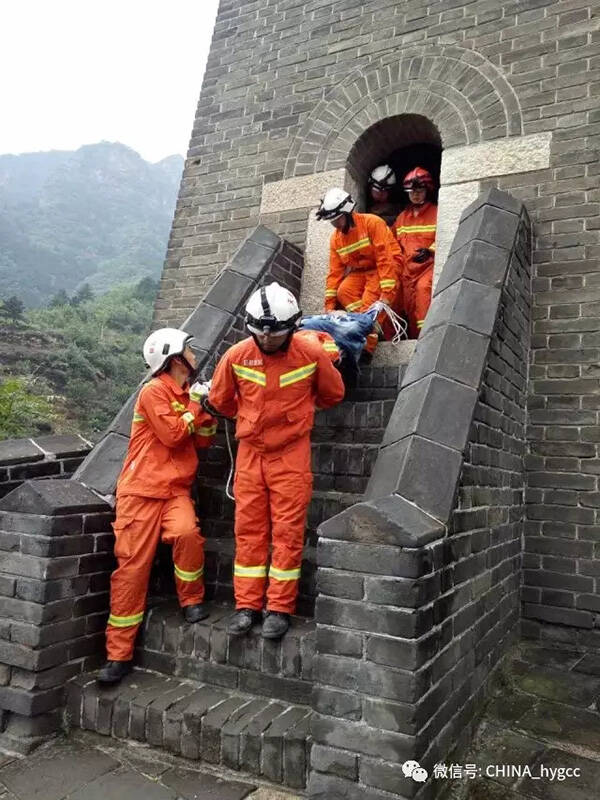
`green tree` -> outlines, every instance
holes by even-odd
[[[62,307],[68,305],[70,301],[67,293],[65,289],[62,289],[54,295],[49,304],[50,308]]]
[[[39,393],[22,378],[10,378],[0,381],[0,440],[8,438],[22,437],[41,432],[47,432],[51,430],[55,415],[52,406],[47,397]]]
[[[25,308],[23,302],[16,296],[14,295],[3,301],[0,307],[0,312],[11,321],[12,324],[15,325],[23,321]]]
[[[89,284],[85,282],[77,291],[73,296],[70,301],[72,306],[78,306],[83,303],[91,301],[94,297],[94,294]]]

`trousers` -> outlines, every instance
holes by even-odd
[[[204,541],[199,528],[193,503],[188,494],[166,499],[157,499],[128,495],[117,499],[117,516],[113,526],[115,535],[115,555],[118,565],[111,578],[110,614],[106,631],[107,655],[109,660],[128,660],[132,659],[135,638],[144,615],[149,578],[159,541],[172,545],[176,589],[180,605],[184,606],[202,603],[204,596],[203,568],[204,564]]]
[[[235,538],[234,585],[236,608],[262,609],[265,603],[268,610],[292,614],[295,612],[301,570],[306,518],[312,492],[311,452],[309,436],[304,436],[280,453],[262,453],[240,441],[237,457],[234,490],[236,503],[234,528]]]

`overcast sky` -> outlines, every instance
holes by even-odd
[[[155,161],[174,153],[186,154],[219,0],[45,0],[0,0],[0,154],[74,148],[102,140],[119,141],[137,150],[146,160]]]

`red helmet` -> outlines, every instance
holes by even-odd
[[[434,183],[431,175],[428,171],[421,167],[416,167],[406,175],[403,182],[403,189],[406,190],[424,188],[430,191],[434,189]]]

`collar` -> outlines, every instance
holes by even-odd
[[[427,201],[423,204],[419,206],[411,204],[410,208],[412,208],[413,216],[417,217],[422,215],[432,205],[431,201]]]
[[[157,378],[167,386],[174,394],[178,395],[182,395],[187,394],[187,389],[178,385],[168,373],[164,372],[158,375]]]

